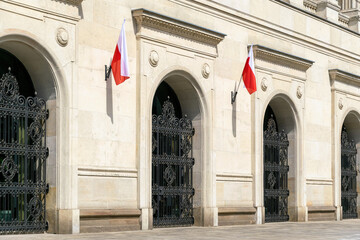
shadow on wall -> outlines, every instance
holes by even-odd
[[[237,101],[235,101],[232,105],[232,130],[233,136],[235,139],[236,135],[236,112],[237,108],[236,107]]]
[[[110,75],[106,82],[106,109],[107,114],[110,118],[111,119],[111,123],[113,123],[113,99],[112,84],[113,80],[111,72]]]

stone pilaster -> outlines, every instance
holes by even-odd
[[[57,214],[58,220],[58,231],[56,231],[60,234],[72,234],[79,233],[80,231],[79,210],[77,209],[60,209]]]

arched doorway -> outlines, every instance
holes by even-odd
[[[153,227],[186,226],[194,224],[193,209],[193,197],[195,193],[193,186],[193,168],[195,161],[193,157],[192,144],[192,138],[194,134],[194,130],[191,120],[185,115],[183,115],[180,103],[177,96],[172,88],[166,82],[162,82],[159,86],[154,97],[152,111],[152,191]]]
[[[49,150],[46,166],[46,179],[49,186],[49,191],[46,197],[46,220],[48,223],[48,233],[77,233],[79,230],[79,212],[77,204],[77,171],[71,159],[71,128],[72,124],[70,112],[71,112],[70,90],[68,83],[72,77],[72,71],[66,71],[65,63],[67,58],[60,58],[68,50],[62,51],[52,52],[41,39],[24,30],[12,29],[8,29],[0,33],[0,48],[5,50],[12,54],[23,64],[31,78],[34,89],[37,93],[36,97],[45,99],[49,117],[46,122],[46,144]]]
[[[4,49],[0,49],[0,164],[0,232],[5,234],[14,233],[44,232],[47,227],[45,215],[45,202],[46,194],[48,189],[46,183],[46,161],[48,154],[48,150],[46,146],[46,120],[48,115],[45,100],[38,98],[29,74],[23,64],[12,54]]]
[[[342,214],[342,218],[345,219],[358,218],[358,190],[359,178],[358,173],[359,169],[358,165],[359,163],[358,154],[358,150],[360,147],[360,123],[357,115],[353,113],[349,113],[345,119],[342,127],[341,136],[341,196]]]
[[[298,169],[301,165],[299,153],[300,148],[298,138],[298,113],[291,99],[286,95],[281,93],[272,97],[264,112],[263,133],[263,185],[265,216],[264,214],[265,222],[296,221],[303,221],[304,217],[302,209],[304,204],[301,194],[297,193],[302,189],[298,186],[301,185],[301,169]]]
[[[287,221],[289,220],[288,209],[288,198],[289,194],[288,185],[288,173],[289,169],[288,160],[288,150],[289,142],[285,130],[279,131],[275,114],[270,106],[268,106],[265,113],[263,130],[264,128],[264,195],[265,217],[265,222],[272,222]]]

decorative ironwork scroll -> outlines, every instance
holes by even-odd
[[[175,112],[173,104],[168,100],[164,102],[161,115],[152,115],[152,195],[153,223],[154,227],[185,226],[194,224],[193,211],[193,201],[194,191],[192,180],[192,171],[194,164],[194,159],[192,156],[192,137],[194,133],[191,120],[186,117],[179,119],[175,117]]]
[[[288,173],[289,169],[288,162],[288,149],[289,143],[287,138],[287,134],[283,131],[281,132],[277,132],[276,123],[272,115],[268,120],[267,124],[267,128],[264,132],[264,194],[265,216],[265,222],[272,222],[287,221],[289,220],[288,209],[288,198],[289,194],[288,185]]]
[[[349,141],[348,134],[345,127],[343,127],[341,137],[341,201],[343,212],[343,219],[353,218],[357,218],[358,214],[357,213],[357,193],[356,178],[357,174],[356,165],[356,156],[357,152],[356,147],[354,141]]]
[[[46,183],[46,160],[48,153],[45,136],[46,129],[45,124],[47,117],[46,103],[43,99],[35,97],[25,97],[20,95],[18,83],[16,79],[11,73],[10,68],[8,73],[4,74],[0,80],[0,234],[37,233],[46,231],[45,210],[45,197],[47,188]]]

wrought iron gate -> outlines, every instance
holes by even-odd
[[[193,202],[194,190],[192,182],[192,169],[194,165],[194,159],[192,156],[192,137],[194,133],[191,120],[186,117],[179,119],[175,117],[175,112],[173,104],[168,100],[164,102],[161,115],[152,115],[152,195],[153,223],[154,227],[181,226],[191,225],[194,223],[193,212]]]
[[[348,134],[344,126],[342,130],[341,141],[341,201],[343,212],[343,219],[350,218],[357,218],[357,199],[356,178],[357,174],[356,165],[356,156],[357,152],[356,147],[354,142],[348,139]]]
[[[33,232],[44,232],[46,228],[45,215],[45,197],[47,189],[46,182],[46,160],[48,153],[45,141],[45,124],[47,116],[46,104],[44,100],[36,97],[25,97],[20,95],[18,83],[16,79],[11,73],[9,67],[9,73],[4,74],[0,80],[0,234],[24,233]]]
[[[276,123],[272,115],[267,122],[267,128],[264,132],[264,194],[265,216],[265,222],[272,222],[287,221],[289,220],[288,209],[288,198],[289,194],[288,185],[288,173],[289,169],[288,162],[288,147],[289,143],[287,137],[284,131],[278,133]]]

